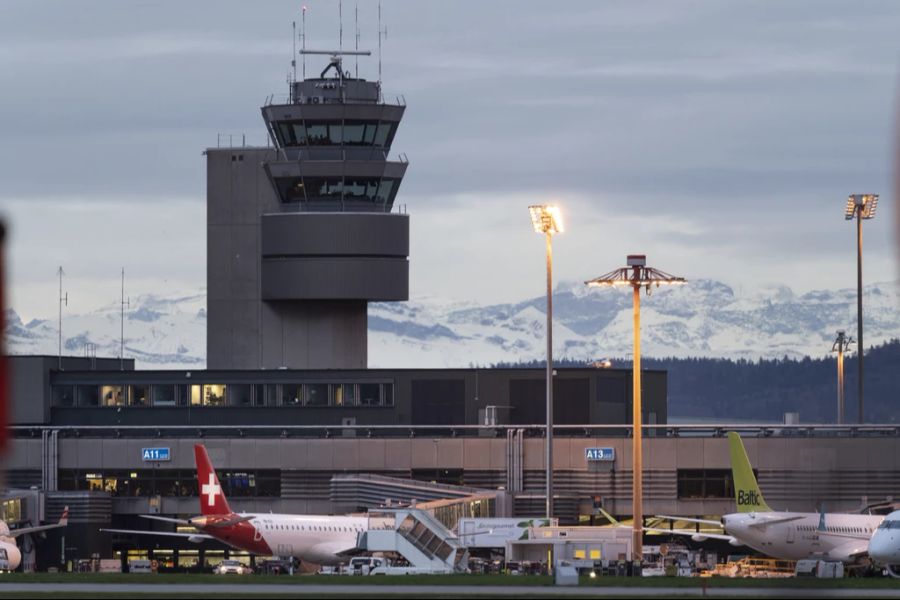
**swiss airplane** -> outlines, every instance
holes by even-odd
[[[68,522],[68,515],[69,511],[68,506],[66,506],[59,521],[54,524],[10,530],[7,523],[4,521],[0,520],[0,571],[14,571],[21,563],[21,553],[14,538],[26,534],[30,534],[66,526]]]
[[[885,517],[878,515],[835,513],[809,513],[774,511],[766,504],[755,477],[740,436],[735,432],[727,432],[734,483],[737,512],[723,516],[720,521],[667,516],[658,516],[663,519],[684,521],[723,527],[725,534],[717,534],[684,530],[646,529],[655,533],[671,533],[690,536],[696,541],[711,539],[724,540],[735,546],[747,546],[771,557],[792,560],[815,558],[852,563],[856,562],[867,554],[871,537]]]
[[[304,561],[322,565],[332,565],[345,562],[356,548],[358,533],[368,530],[368,519],[364,517],[300,515],[265,513],[235,513],[230,507],[204,446],[197,443],[194,447],[200,493],[200,515],[189,519],[170,518],[153,515],[141,515],[146,518],[195,527],[199,533],[164,532],[114,529],[100,529],[107,532],[182,537],[196,543],[209,539],[217,540],[237,549],[264,556],[294,557]]]

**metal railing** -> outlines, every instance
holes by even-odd
[[[216,148],[273,148],[271,138],[265,134],[254,134],[251,139],[251,143],[248,145],[248,136],[244,133],[235,134],[231,133],[218,133]],[[263,142],[261,143],[253,143],[255,142]]]
[[[209,425],[199,424],[177,425],[148,424],[144,425],[16,425],[8,427],[15,438],[41,437],[44,431],[56,431],[63,437],[290,437],[358,438],[415,437],[437,438],[478,437],[506,438],[507,431],[521,431],[525,438],[543,438],[547,427],[541,424],[519,425],[364,425]],[[900,437],[900,425],[859,425],[805,424],[801,425],[721,423],[715,424],[644,425],[643,430],[648,439],[688,437],[721,438],[729,431],[736,431],[745,437],[770,438]],[[629,438],[632,430],[628,424],[588,424],[584,425],[554,425],[554,434],[566,437],[597,438]],[[143,415],[150,416],[145,409]]]

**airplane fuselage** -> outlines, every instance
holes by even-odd
[[[259,555],[290,556],[312,563],[328,565],[337,564],[348,560],[338,555],[356,548],[358,535],[369,527],[368,519],[364,517],[299,515],[262,513],[239,513],[237,517],[250,519],[231,525],[217,527],[214,522],[197,529],[233,547]]]
[[[797,560],[816,558],[852,563],[867,551],[870,538],[884,517],[875,515],[845,514],[826,514],[822,525],[822,515],[817,513],[766,512],[729,514],[722,517],[725,531],[747,546],[762,553],[780,559]]]

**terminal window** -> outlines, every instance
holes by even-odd
[[[103,406],[121,406],[125,404],[124,386],[118,385],[109,385],[105,386],[101,386],[101,397]]]
[[[679,469],[677,473],[677,493],[679,499],[708,498],[719,498],[724,499],[734,497],[734,489],[732,473],[730,469]]]

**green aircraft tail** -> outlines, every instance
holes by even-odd
[[[756,512],[771,512],[771,508],[766,503],[760,490],[750,462],[739,434],[735,432],[727,432],[734,483],[737,512],[741,513]]]

